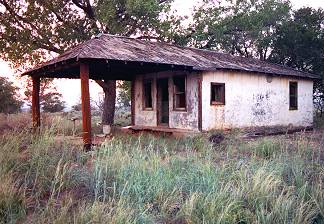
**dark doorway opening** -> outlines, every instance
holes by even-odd
[[[168,126],[169,124],[169,99],[168,82],[168,78],[157,79],[157,111],[158,125]]]

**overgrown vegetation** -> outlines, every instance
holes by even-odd
[[[130,136],[119,135],[99,146],[92,153],[85,153],[78,147],[63,139],[57,140],[59,121],[55,121],[38,135],[32,135],[28,128],[12,129],[3,134],[0,139],[0,223],[176,223],[324,223],[324,191],[323,187],[324,173],[323,134],[319,132],[253,140],[242,140],[235,132],[227,135],[221,143],[210,143],[206,135],[176,139],[168,137],[156,137],[149,135]]]

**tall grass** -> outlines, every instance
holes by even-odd
[[[11,131],[0,137],[0,223],[176,223],[324,223],[324,195],[323,138],[301,135],[280,138],[276,139],[268,138],[250,142],[242,141],[235,135],[228,137],[218,145],[209,144],[207,135],[177,139],[145,135],[135,136],[118,136],[98,147],[93,152],[87,153],[66,141],[56,141],[57,125],[47,127],[40,135],[33,135],[26,131]]]

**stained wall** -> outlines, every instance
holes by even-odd
[[[157,126],[157,87],[156,83],[158,78],[168,78],[169,88],[168,87],[169,95],[169,127],[174,128],[192,130],[198,130],[198,80],[199,74],[192,74],[181,72],[162,72],[160,73],[144,75],[138,75],[135,80],[134,90],[135,96],[135,125],[140,126],[145,126],[152,127]],[[185,111],[175,111],[173,103],[173,77],[178,75],[186,75],[186,87],[187,91],[186,96],[187,107]],[[153,82],[152,88],[153,110],[147,110],[143,108],[143,79],[147,78],[151,78]]]
[[[205,72],[202,76],[202,129],[206,131],[214,129],[252,127],[250,126],[272,126],[281,125],[286,126],[290,125],[295,126],[311,126],[313,123],[313,81],[295,79],[287,77],[269,76],[260,74],[218,71],[216,72]],[[225,83],[225,105],[211,105],[210,100],[211,82]],[[294,81],[298,82],[298,110],[289,110],[289,81]]]

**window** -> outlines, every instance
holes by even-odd
[[[225,105],[225,84],[223,83],[211,83],[211,105]]]
[[[289,109],[292,110],[297,110],[298,108],[298,83],[296,82],[289,82]]]
[[[184,76],[180,76],[182,77],[175,77],[173,78],[174,88],[174,109],[177,110],[186,110],[186,77]]]
[[[143,108],[147,110],[151,110],[153,109],[152,102],[152,80],[144,80],[143,83],[143,104],[144,102]]]

